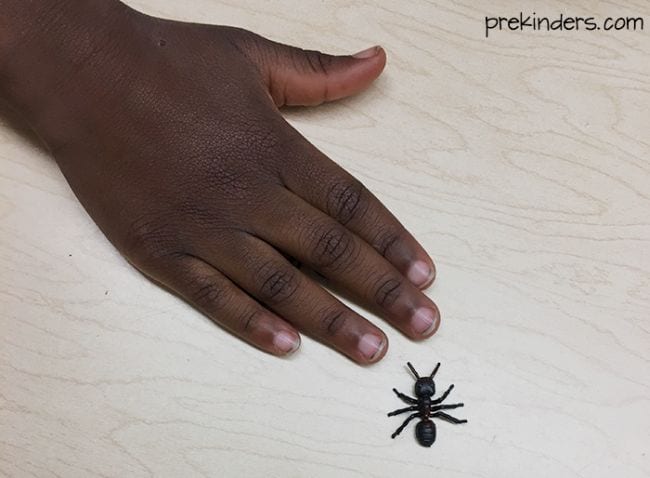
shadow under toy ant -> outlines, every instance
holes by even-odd
[[[436,366],[429,377],[420,377],[410,362],[406,363],[416,379],[414,389],[417,399],[406,395],[393,388],[396,395],[411,406],[390,412],[387,416],[393,416],[411,411],[416,411],[406,418],[400,427],[391,435],[393,439],[402,432],[409,422],[416,418],[421,420],[416,426],[416,437],[421,446],[430,447],[436,440],[436,425],[430,418],[439,418],[454,424],[462,424],[468,421],[458,419],[443,412],[440,410],[452,409],[464,406],[463,403],[441,405],[453,388],[453,383],[438,399],[432,399],[435,393],[434,377],[440,366],[440,362]]]

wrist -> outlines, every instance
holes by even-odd
[[[0,97],[23,115],[44,139],[48,140],[49,126],[53,123],[67,123],[71,116],[75,114],[74,108],[84,103],[93,93],[93,81],[109,81],[122,59],[130,24],[136,12],[117,0],[0,0],[3,11],[0,23]]]
[[[4,72],[11,65],[7,63],[12,57],[34,44],[38,44],[44,41],[56,44],[63,40],[77,29],[82,30],[83,25],[88,25],[105,19],[119,11],[129,8],[118,0],[0,0],[0,72]]]

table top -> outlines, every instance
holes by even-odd
[[[0,476],[438,477],[648,477],[650,469],[650,2],[567,2],[540,0],[524,7],[521,2],[387,1],[133,0],[130,4],[151,14],[199,22],[238,25],[285,43],[342,54],[379,43],[388,51],[388,65],[382,77],[364,95],[316,108],[287,110],[286,118],[316,145],[364,182],[407,226],[435,258],[439,278],[428,292],[441,308],[443,323],[436,337],[421,343],[412,342],[386,325],[391,346],[384,361],[364,369],[306,337],[294,357],[279,360],[244,345],[172,295],[145,279],[109,244],[75,198],[53,160],[43,150],[4,122],[0,133]],[[390,390],[413,391],[406,361],[425,371],[442,361],[436,380],[440,390],[455,382],[452,398],[466,404],[456,415],[470,421],[462,426],[439,422],[437,443],[430,449],[416,445],[412,426],[394,441],[389,437],[402,420],[385,413],[403,405]],[[493,31],[485,38],[485,16],[516,16],[536,11],[536,15],[644,16],[645,31]]]

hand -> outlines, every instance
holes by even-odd
[[[73,20],[50,26],[59,36],[56,42],[25,40],[6,58],[7,72],[1,91],[27,118],[49,146],[76,195],[111,242],[142,272],[183,297],[213,320],[255,346],[278,356],[291,352],[299,346],[299,331],[310,335],[360,363],[377,362],[386,352],[387,338],[379,328],[351,310],[292,264],[291,257],[310,267],[415,340],[433,335],[439,324],[438,308],[419,290],[433,282],[434,265],[423,249],[385,207],[360,183],[301,136],[278,113],[282,105],[315,105],[357,93],[367,87],[383,70],[386,53],[378,46],[353,56],[333,56],[281,45],[241,29],[176,22],[146,16],[117,3],[97,11],[97,2],[67,2],[74,4]]]

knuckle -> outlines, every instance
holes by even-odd
[[[366,193],[365,187],[358,181],[352,180],[353,181],[338,182],[334,183],[330,188],[327,195],[327,212],[339,222],[342,224],[346,224],[355,217],[364,213],[367,208]]]
[[[389,307],[394,304],[401,294],[403,290],[403,281],[393,278],[384,279],[386,278],[380,280],[375,290],[374,299],[379,306],[385,308]]]
[[[372,242],[373,246],[383,257],[387,257],[391,252],[394,247],[400,243],[401,237],[399,233],[394,232],[390,232],[380,231],[376,236],[374,241]]]
[[[125,235],[122,246],[122,250],[126,258],[131,262],[140,267],[146,267],[156,263],[162,259],[182,255],[182,252],[178,250],[176,235],[170,230],[165,221],[159,220],[156,216],[148,215],[142,215],[130,224]]]
[[[283,265],[279,265],[272,260],[263,264],[258,270],[258,274],[260,282],[259,293],[261,300],[267,303],[276,305],[285,302],[291,298],[297,289],[297,282],[296,272]]]
[[[321,316],[319,320],[319,329],[322,335],[329,336],[334,336],[342,330],[347,320],[347,315],[346,311],[340,308],[336,308],[336,309],[325,311]]]
[[[331,65],[332,60],[330,56],[324,54],[318,51],[312,50],[297,50],[303,57],[307,66],[312,73],[322,75],[328,76]]]
[[[202,308],[213,312],[218,311],[223,309],[230,299],[230,295],[226,287],[213,277],[200,276],[195,278],[189,286],[190,291],[190,300]]]
[[[341,226],[334,226],[321,229],[314,234],[313,245],[311,248],[311,260],[316,267],[334,270],[340,270],[350,263],[358,248],[355,244],[352,235]]]
[[[255,310],[253,311],[249,311],[241,315],[238,321],[238,327],[241,332],[247,334],[251,334],[257,327],[262,316],[259,310]]]

